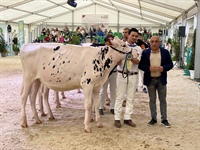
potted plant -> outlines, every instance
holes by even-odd
[[[81,39],[77,32],[73,32],[75,33],[71,32],[71,39],[70,44],[79,45],[81,44]]]
[[[196,42],[195,44],[196,40],[196,30],[195,28],[193,35],[192,49],[190,61],[188,65],[188,68],[190,72],[190,75],[191,79],[194,79],[194,69],[195,55],[195,48]]]
[[[1,57],[6,57],[7,50],[6,49],[6,45],[7,45],[5,40],[4,37],[2,27],[0,30],[0,49]]]
[[[175,63],[175,65],[178,61],[179,62],[180,53],[180,49],[181,43],[180,38],[178,34],[178,30],[175,30],[174,38],[172,40],[172,45],[171,43],[172,47],[172,59]]]
[[[15,55],[19,55],[18,54],[20,50],[19,45],[17,44],[13,44],[12,47],[13,52],[14,50]]]

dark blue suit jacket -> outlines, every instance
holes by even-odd
[[[150,64],[150,58],[151,50],[149,47],[148,49],[143,51],[142,54],[141,59],[139,63],[139,69],[143,70],[144,71],[144,75],[143,84],[145,85],[149,85],[150,81],[151,81]],[[163,72],[161,72],[161,80],[163,85],[166,85],[167,83],[167,71],[168,71],[173,68],[173,64],[170,53],[169,52],[169,51],[163,48],[160,48],[161,58],[161,65],[163,68]]]

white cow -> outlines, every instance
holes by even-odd
[[[30,100],[32,110],[35,120],[36,125],[41,123],[41,122],[38,116],[35,103],[36,99],[37,92],[41,82],[47,87],[54,90],[59,91],[65,91],[75,89],[83,89],[85,100],[85,116],[84,123],[86,132],[91,132],[90,128],[89,123],[91,117],[92,99],[95,106],[95,112],[97,124],[98,127],[103,127],[100,119],[99,110],[99,92],[102,86],[107,79],[110,72],[119,61],[126,58],[127,53],[132,53],[135,59],[137,57],[137,53],[132,48],[128,47],[126,43],[122,41],[116,36],[112,42],[112,46],[108,47],[94,47],[86,46],[66,45],[55,43],[44,43],[26,44],[22,46],[20,54],[23,71],[23,79],[21,93],[22,117],[22,127],[27,127],[27,123],[26,112],[25,108],[28,96]]]

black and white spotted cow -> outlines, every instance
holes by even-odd
[[[66,45],[55,43],[42,43],[26,44],[22,46],[20,53],[23,72],[23,79],[21,93],[22,117],[22,127],[27,127],[26,109],[25,108],[28,96],[29,96],[30,101],[33,115],[35,119],[35,123],[40,124],[41,122],[38,116],[35,103],[36,99],[37,92],[41,82],[50,89],[58,91],[65,91],[75,89],[82,89],[84,93],[85,116],[84,123],[86,132],[91,132],[89,124],[90,119],[91,115],[92,102],[94,102],[96,119],[98,127],[103,127],[100,119],[99,110],[99,92],[102,86],[107,79],[109,74],[114,67],[117,63],[119,61],[126,58],[127,53],[132,53],[134,58],[138,57],[137,56],[137,52],[128,47],[126,43],[122,41],[116,36],[112,42],[112,46],[108,47],[94,47],[86,46]]]

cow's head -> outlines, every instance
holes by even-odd
[[[125,42],[121,40],[116,36],[115,36],[113,40],[110,42],[112,43],[111,48],[112,48],[116,51],[120,53],[128,55],[125,57],[127,58],[128,56],[128,59],[131,59],[132,57],[132,51],[131,47],[128,46]]]

